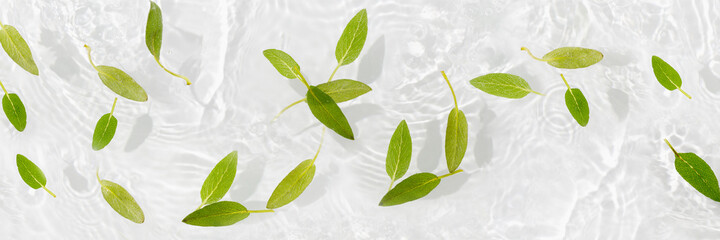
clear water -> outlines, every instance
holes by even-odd
[[[161,62],[196,82],[190,87],[159,69],[144,45],[144,27],[149,6],[148,1],[0,0],[2,23],[16,26],[31,46],[41,77],[30,76],[6,57],[0,57],[0,78],[8,89],[20,95],[28,110],[28,128],[20,134],[5,121],[0,121],[0,233],[3,239],[537,239],[720,239],[720,205],[699,194],[676,174],[671,153],[661,140],[667,137],[680,151],[697,152],[716,170],[720,169],[719,128],[715,127],[720,97],[720,36],[718,32],[720,5],[717,1],[597,1],[499,1],[299,1],[277,0],[229,1],[160,1],[165,25]],[[240,152],[238,177],[225,199],[244,203],[249,209],[262,209],[278,181],[298,163],[313,156],[322,128],[302,104],[290,110],[275,123],[268,122],[281,108],[303,96],[303,85],[278,74],[261,54],[267,48],[283,49],[297,60],[311,83],[325,82],[335,65],[334,46],[346,23],[360,8],[368,8],[369,34],[365,49],[356,62],[339,70],[336,77],[357,79],[370,85],[374,91],[342,106],[356,133],[355,142],[330,133],[318,159],[316,179],[298,200],[272,214],[256,214],[229,228],[199,228],[179,222],[200,203],[199,189],[214,164],[233,149]],[[469,123],[469,149],[461,167],[467,172],[447,178],[427,198],[388,209],[376,206],[389,184],[384,167],[387,144],[398,121],[407,119],[415,143],[410,173],[428,171],[440,174],[446,172],[443,147],[445,122],[453,100],[439,72],[447,71]],[[102,151],[90,150],[92,131],[98,118],[109,111],[115,95],[103,86],[87,61],[83,44],[91,45],[95,63],[116,66],[131,74],[148,92],[150,99],[146,104],[121,99],[115,112],[120,124],[113,142]],[[581,46],[602,50],[606,59],[591,68],[563,71],[532,59],[518,49],[524,45],[539,55],[561,46]],[[467,80],[490,72],[507,72],[522,76],[545,97],[532,95],[520,100],[502,99],[478,91]],[[94,173],[99,166],[101,176],[127,187],[145,211],[146,223],[138,225],[120,217],[103,201]],[[565,108],[560,73],[564,73],[571,85],[582,89],[591,104],[591,119],[587,128],[578,127]],[[659,55],[678,69],[693,100],[662,88],[652,76],[650,56]],[[14,159],[17,152],[26,155],[46,172],[49,187],[59,196],[55,199],[24,184],[17,173]]]

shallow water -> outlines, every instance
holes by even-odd
[[[157,67],[143,41],[148,1],[0,0],[0,21],[15,26],[28,41],[40,70],[40,77],[29,75],[7,57],[0,57],[0,79],[10,91],[20,95],[28,110],[28,128],[20,134],[7,121],[0,121],[0,220],[0,235],[8,239],[360,239],[720,239],[720,205],[698,193],[676,173],[672,153],[661,140],[666,137],[682,152],[695,152],[716,170],[720,168],[720,129],[714,126],[720,99],[720,36],[718,31],[720,4],[716,1],[505,1],[283,1],[159,1],[165,24],[161,61],[169,68],[187,76],[195,82],[190,88]],[[355,142],[329,133],[318,159],[316,178],[300,198],[273,214],[256,214],[229,228],[197,228],[179,221],[198,206],[200,186],[215,163],[234,149],[240,152],[237,179],[225,199],[241,202],[251,209],[261,209],[277,183],[299,162],[312,157],[319,143],[321,127],[303,104],[291,109],[273,124],[271,118],[286,105],[302,97],[304,87],[296,80],[283,79],[262,55],[262,49],[279,48],[295,57],[311,84],[326,81],[335,64],[334,47],[347,21],[361,8],[368,8],[369,30],[366,46],[356,62],[340,69],[335,77],[356,79],[371,85],[373,92],[341,105],[355,132]],[[469,124],[469,148],[461,167],[467,172],[446,178],[428,197],[403,205],[385,208],[376,206],[390,184],[383,165],[388,143],[396,124],[406,118],[413,137],[413,161],[407,175],[422,171],[444,174],[444,130],[453,99],[439,71],[447,71]],[[95,63],[119,67],[134,77],[148,92],[150,100],[143,104],[120,99],[115,116],[120,120],[115,138],[109,146],[97,152],[89,148],[96,119],[110,110],[114,94],[103,85],[87,61],[83,44],[91,45]],[[575,70],[560,70],[534,60],[518,49],[524,45],[539,55],[561,46],[581,46],[601,50],[606,58],[596,66]],[[522,76],[545,97],[532,95],[520,100],[497,98],[473,88],[467,80],[490,72],[507,72]],[[117,215],[102,198],[94,173],[99,166],[101,177],[119,183],[129,190],[144,210],[147,221],[139,226]],[[565,89],[560,73],[586,94],[592,111],[589,125],[579,128],[567,111],[563,98]],[[31,190],[18,176],[14,159],[17,152],[25,155],[45,170],[49,188],[59,196],[54,200],[41,190]],[[666,91],[655,79],[649,62],[652,55],[659,55],[679,71],[692,101],[676,91]]]

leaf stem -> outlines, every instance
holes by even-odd
[[[155,60],[161,68],[162,68],[167,72],[172,75],[176,77],[181,78],[186,81],[186,85],[190,85],[192,84],[190,80],[186,77],[182,75],[175,73],[166,68],[163,64],[161,64],[158,58],[155,58]]]
[[[441,179],[446,177],[451,176],[458,173],[465,171],[461,169],[459,169],[455,171],[444,175],[439,176],[438,179]]]
[[[116,97],[114,100],[113,104],[111,109],[110,116],[112,116],[114,112],[114,108],[115,109],[118,98]]]
[[[85,49],[86,47],[89,62],[90,62],[94,69],[97,71],[97,67],[92,60],[91,55],[91,49],[88,45],[84,45]]]
[[[4,28],[4,24],[2,24],[1,20],[0,22],[0,27]]]
[[[293,72],[294,70],[296,74],[300,77],[300,81],[309,89],[310,89],[310,87],[308,83],[305,78],[299,70],[299,68],[298,67],[294,67]]]
[[[692,97],[683,90],[682,89],[678,87],[677,89],[687,97],[690,99],[692,99]]]
[[[46,191],[54,198],[56,198],[56,195],[45,186],[43,184],[42,188]]]
[[[99,177],[99,166],[96,170],[96,177],[99,183],[101,183],[101,179]]]
[[[328,78],[328,82],[332,81],[333,78],[336,73],[336,72],[339,68],[341,66],[339,62],[338,64],[331,74],[329,80]]]
[[[447,76],[444,71],[441,71],[441,73],[449,87],[452,93],[454,102],[455,104],[455,108],[458,108],[458,104],[457,102],[456,95],[452,86]]]
[[[323,127],[320,143],[316,153],[312,160],[312,163],[310,164],[314,164],[314,163],[318,156],[320,151],[323,144],[325,135],[326,127]]]
[[[270,209],[266,209],[268,210],[249,210],[246,212],[251,213],[270,213],[270,212],[274,213],[274,210]]]
[[[544,94],[537,92],[533,90],[529,90],[530,92],[541,96],[546,96]]]
[[[391,191],[394,184],[395,180],[393,180],[395,179],[391,180],[390,186],[389,186],[388,191],[389,193],[390,189]]]
[[[560,75],[562,78],[564,82],[568,89],[569,90],[571,90],[571,88],[565,78],[563,74],[560,74]]]
[[[521,51],[525,51],[534,59],[540,61],[546,62],[549,61],[541,58],[539,58],[533,55],[530,51],[530,50],[525,47],[521,47]]]
[[[0,80],[0,87],[2,87],[3,92],[4,90],[5,95],[8,95],[8,93],[6,89]]]
[[[304,98],[302,99],[292,103],[284,108],[277,114],[275,116],[271,121],[272,122],[276,121],[280,116],[282,114],[287,110],[293,106],[305,101],[306,101],[306,98]]]
[[[667,139],[664,139],[665,142],[670,148],[676,156],[679,156],[678,152],[674,149],[674,148],[669,142]]]

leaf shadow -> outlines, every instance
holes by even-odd
[[[308,186],[298,198],[293,201],[298,207],[304,207],[309,205],[319,200],[323,196],[327,193],[328,179],[325,175],[320,175],[316,174],[309,186]]]
[[[700,78],[704,79],[706,90],[713,93],[717,93],[720,92],[720,81],[717,81],[717,76],[712,72],[711,68],[712,67],[707,64],[699,71]]]
[[[244,170],[235,178],[234,182],[233,187],[230,192],[231,199],[234,199],[241,202],[246,200],[250,198],[256,191],[259,185],[263,175],[266,166],[266,162],[258,159],[254,159],[246,163]]]
[[[620,90],[616,89],[610,89],[607,93],[609,100],[613,110],[620,120],[624,120],[628,116],[629,110],[629,99],[628,94]]]
[[[439,198],[443,196],[452,194],[460,190],[465,184],[469,180],[470,174],[465,172],[459,173],[442,179],[440,184],[430,193],[425,197],[428,199],[435,199]]]
[[[384,60],[385,56],[385,39],[384,35],[379,37],[367,51],[359,63],[357,80],[363,82],[367,84],[371,83],[377,80],[381,75],[383,71]]]
[[[434,171],[437,167],[444,152],[442,139],[445,139],[441,136],[440,129],[440,124],[439,120],[433,120],[425,124],[425,128],[427,129],[427,134],[425,138],[425,141],[418,154],[416,163],[419,170],[425,172],[430,172]]]
[[[124,150],[126,152],[130,152],[136,149],[143,144],[152,131],[153,127],[154,127],[153,120],[147,113],[136,119],[135,124],[134,124],[127,141]]]
[[[489,165],[492,159],[493,155],[493,148],[494,146],[493,141],[492,134],[484,128],[479,130],[475,139],[475,144],[473,148],[474,157],[477,165],[480,168]],[[496,115],[493,111],[486,108],[479,116],[483,116],[483,122],[487,123],[492,121],[496,116]]]

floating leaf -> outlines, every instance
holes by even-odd
[[[97,66],[93,63],[90,57],[90,52],[91,50],[89,46],[85,45],[90,63],[94,67],[103,83],[105,85],[112,91],[121,96],[134,101],[143,102],[148,100],[147,92],[130,76],[121,70],[114,67],[101,65]]]
[[[98,176],[98,179],[101,185],[102,194],[104,198],[108,203],[117,213],[126,218],[136,223],[144,223],[144,215],[142,210],[130,193],[121,186],[113,182],[106,180],[100,180]]]
[[[11,59],[24,69],[34,75],[39,75],[38,69],[36,64],[33,59],[30,49],[26,42],[17,30],[12,26],[8,25],[4,25],[0,22],[0,43],[5,51],[10,57]]]
[[[542,59],[535,57],[527,48],[523,47],[520,50],[527,51],[530,56],[537,60],[547,62],[548,64],[557,68],[570,69],[583,68],[588,67],[597,63],[603,59],[603,54],[596,50],[578,47],[562,47],[551,51],[543,56]]]
[[[333,99],[337,103],[344,102],[358,97],[372,90],[369,86],[361,82],[353,80],[347,79],[340,79],[317,85],[317,87]]]
[[[661,58],[656,56],[652,56],[652,65],[654,74],[662,86],[671,91],[677,89],[687,97],[691,100],[691,96],[681,89],[682,81],[680,76],[676,70],[670,65]]]
[[[678,153],[669,142],[665,139],[666,144],[670,147],[676,157],[674,162],[677,172],[692,186],[701,193],[712,200],[720,202],[720,188],[716,177],[710,166],[702,159],[694,153]]]
[[[185,217],[182,221],[183,222],[190,225],[201,226],[227,226],[232,225],[248,217],[250,213],[242,204],[229,201],[221,201],[206,206],[191,213]]]
[[[338,66],[346,65],[354,61],[359,55],[363,47],[366,40],[368,27],[367,24],[367,13],[366,9],[362,9],[350,20],[343,32],[337,44],[335,54],[338,62]]]
[[[3,110],[11,124],[15,127],[15,129],[21,132],[25,130],[27,120],[26,111],[24,106],[17,94],[11,93],[7,93],[3,97],[2,102]]]
[[[56,197],[56,195],[49,190],[46,186],[46,178],[44,174],[40,168],[31,161],[21,154],[17,154],[16,158],[16,162],[20,176],[27,185],[34,189],[42,188],[48,192],[51,196]]]
[[[519,76],[503,73],[493,73],[485,75],[472,79],[470,82],[473,86],[487,93],[497,96],[516,99],[522,98],[530,93],[541,94],[532,90],[527,82]]]
[[[146,27],[146,44],[149,50],[160,67],[170,74],[176,77],[181,78],[185,80],[187,85],[191,85],[190,81],[187,77],[173,72],[168,69],[162,64],[160,62],[160,53],[162,42],[162,30],[163,32],[162,14],[161,10],[155,2],[150,1],[151,4]]]
[[[402,120],[397,127],[391,138],[388,148],[388,151],[386,159],[386,171],[393,182],[401,178],[407,171],[411,161],[412,147],[412,141],[408,126],[405,120]]]
[[[567,82],[562,74],[561,75],[568,89],[565,94],[565,102],[567,107],[569,111],[573,117],[581,126],[585,127],[589,120],[589,106],[587,101],[580,89],[575,88],[571,88]]]
[[[221,160],[213,169],[205,180],[201,189],[201,196],[202,202],[201,206],[219,201],[228,191],[234,180],[237,168],[237,159],[238,155],[237,151],[233,151]]]
[[[93,136],[92,146],[93,150],[97,151],[102,149],[110,143],[116,131],[118,121],[113,115],[114,110],[117,102],[117,98],[115,98],[111,112],[102,116],[97,122]]]
[[[448,123],[446,131],[445,152],[446,159],[449,172],[454,172],[459,166],[465,154],[467,147],[468,134],[467,121],[464,113],[456,107],[450,113],[448,117]]]
[[[317,87],[313,86],[309,86],[309,89],[306,95],[306,100],[311,111],[318,120],[330,129],[347,139],[354,140],[353,132],[345,116],[333,99]]]
[[[416,200],[425,196],[431,192],[440,182],[440,178],[431,173],[419,173],[411,176],[401,182],[387,193],[382,199],[379,204],[381,206],[390,206],[397,205]]]
[[[269,209],[275,209],[283,206],[291,202],[301,195],[302,193],[312,181],[315,173],[315,167],[313,158],[303,161],[294,168],[277,186],[269,199],[266,207]]]
[[[270,62],[276,69],[279,73],[287,78],[292,79],[301,79],[301,77],[296,73],[300,71],[300,67],[291,56],[284,52],[280,50],[274,49],[268,49],[263,51],[263,54]]]

